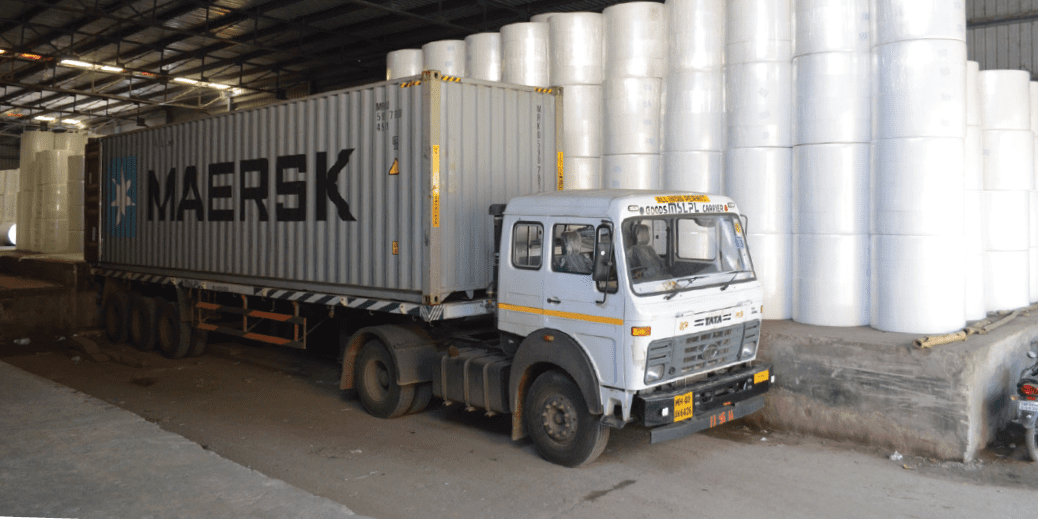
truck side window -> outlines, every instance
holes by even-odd
[[[542,261],[543,226],[538,223],[518,222],[513,229],[512,256],[512,263],[516,268],[536,269],[540,268]]]
[[[577,224],[556,224],[553,230],[552,270],[558,272],[581,274],[590,274],[592,270],[595,233],[594,229],[591,225]]]

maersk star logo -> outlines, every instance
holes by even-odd
[[[113,159],[108,174],[110,194],[108,208],[108,233],[112,236],[132,238],[136,236],[136,191],[137,167],[135,155]]]

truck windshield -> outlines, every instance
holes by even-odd
[[[742,228],[735,214],[698,214],[690,215],[629,218],[622,223],[622,230],[628,274],[635,294],[646,295],[679,291],[716,285],[726,285],[755,279],[753,269]]]

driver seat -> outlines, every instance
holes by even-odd
[[[663,274],[665,270],[665,265],[660,257],[653,248],[649,245],[651,236],[648,226],[643,224],[635,225],[634,233],[635,243],[626,248],[626,254],[631,272],[639,270],[641,278],[648,278],[657,277]]]

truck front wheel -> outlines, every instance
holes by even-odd
[[[355,368],[354,378],[360,399],[366,411],[373,416],[381,418],[396,418],[410,411],[415,391],[414,385],[401,386],[397,384],[397,369],[393,358],[383,342],[377,339],[373,339],[364,344]]]
[[[531,386],[525,403],[524,416],[527,428],[540,455],[550,462],[569,467],[576,467],[593,461],[603,452],[609,438],[609,429],[589,413],[586,403],[578,387],[568,376],[556,371],[549,371],[540,375]]]

